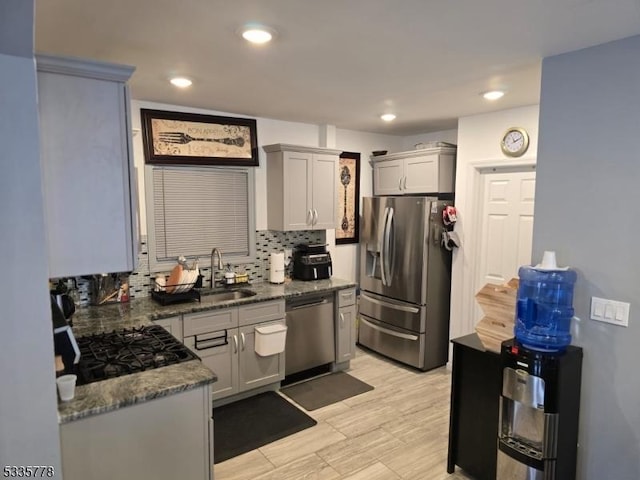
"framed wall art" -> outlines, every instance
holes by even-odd
[[[259,166],[256,119],[239,118],[167,111],[141,109],[141,118],[145,159],[146,163],[155,164],[223,165],[244,166]]]
[[[338,225],[335,232],[336,244],[347,244],[359,242],[359,199],[360,191],[359,187],[360,179],[360,153],[348,152],[343,152],[340,156],[337,183],[338,181],[338,196],[337,200],[338,210]]]

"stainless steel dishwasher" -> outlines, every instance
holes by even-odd
[[[292,299],[286,301],[286,316],[287,334],[285,348],[285,376],[293,374],[336,361],[335,360],[334,297],[332,293],[318,295],[314,294]]]

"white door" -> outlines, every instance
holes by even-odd
[[[480,226],[480,242],[478,252],[478,275],[474,295],[487,283],[502,284],[517,276],[519,267],[531,263],[532,240],[535,191],[535,171],[517,172],[483,172],[483,184]],[[482,318],[481,309],[476,305],[476,322]]]

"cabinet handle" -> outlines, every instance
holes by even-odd
[[[318,213],[316,209],[314,207],[313,212],[313,218],[312,225],[315,225],[317,223],[318,219]]]
[[[238,342],[237,335],[233,335],[234,349],[234,353],[238,353]]]
[[[345,322],[344,316],[343,313],[340,313],[341,328],[344,328]]]
[[[403,177],[400,177],[399,180],[399,190],[402,190],[402,183]]]
[[[407,178],[408,177],[404,176],[404,180],[403,189],[406,190],[407,188]]]
[[[309,209],[307,213],[307,217],[306,222],[308,225],[313,225],[313,214],[311,209]]]
[[[244,351],[245,349],[245,334],[243,333],[241,333],[241,350]]]

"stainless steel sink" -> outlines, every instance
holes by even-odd
[[[206,297],[208,301],[220,302],[231,301],[249,297],[257,295],[255,294],[257,293],[247,289],[243,289],[227,291],[222,291],[218,289],[210,290],[212,289],[204,289],[200,291],[201,295]]]

